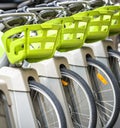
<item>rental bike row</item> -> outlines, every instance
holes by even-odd
[[[99,55],[102,45],[100,40],[103,40],[112,34],[118,34],[119,32],[119,11],[120,7],[113,5],[105,6],[90,10],[89,10],[87,3],[76,1],[72,1],[70,2],[60,2],[59,5],[51,7],[51,3],[47,4],[41,4],[34,7],[24,7],[16,10],[2,11],[0,15],[1,21],[1,29],[2,41],[4,48],[1,43],[1,65],[0,74],[1,104],[3,101],[2,111],[4,114],[0,117],[4,122],[3,127],[22,127],[20,128],[28,127],[35,128],[33,127],[48,128],[77,128],[86,127],[91,128],[98,127],[96,128],[103,127],[108,128],[113,126],[116,121],[119,114],[119,102],[120,98],[118,81],[112,72],[115,68],[111,71],[109,67],[101,62],[100,61],[98,56],[96,60],[95,50]],[[110,39],[103,41],[107,48],[101,53],[102,55],[105,51],[111,63],[111,59],[119,59],[119,52],[114,50],[113,52],[113,46],[112,41]],[[81,5],[86,9],[79,10],[78,9]],[[115,55],[111,54],[116,52],[118,56]],[[93,47],[91,43],[95,42]],[[90,43],[90,46],[86,43]],[[92,48],[96,49],[93,51]]]

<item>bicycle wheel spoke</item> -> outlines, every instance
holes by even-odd
[[[63,112],[63,110],[59,102],[53,93],[47,88],[45,86],[34,81],[31,81],[30,88],[30,92],[31,96],[34,109],[36,117],[36,118],[38,121],[38,125],[42,128],[57,128],[61,127],[65,128],[67,127],[66,125],[66,121],[65,116]]]
[[[82,118],[84,118],[89,119],[89,115],[83,114],[82,113],[72,112],[72,114],[77,114],[82,116]]]
[[[50,109],[49,111],[48,109],[46,113],[50,113],[53,112],[53,109]]]
[[[99,117],[101,121],[107,123],[105,122],[109,121],[102,116],[101,115],[99,111],[98,112],[98,117]]]
[[[96,121],[94,121],[98,118],[93,118],[95,114],[96,117],[96,107],[94,107],[95,103],[94,104],[94,99],[90,89],[86,82],[77,74],[74,72],[70,70],[64,68],[62,69],[61,70],[62,74],[62,78],[69,80],[69,84],[70,83],[68,87],[64,87],[65,94],[67,101],[70,106],[70,112],[73,123],[75,128],[91,128],[96,127]],[[93,102],[93,106],[91,106],[91,102],[92,102]],[[93,98],[92,101],[91,101],[91,97]],[[87,96],[90,95],[92,96]],[[94,114],[93,112],[94,110]]]
[[[119,114],[119,110],[117,106],[119,106],[119,89],[118,82],[117,82],[115,77],[111,71],[104,64],[99,61],[89,57],[87,60],[89,66],[88,67],[88,72],[89,72],[92,85],[93,93],[95,97],[96,101],[96,103],[100,119],[103,122],[101,123],[103,127],[113,127],[115,122],[116,122],[117,118]],[[99,73],[103,76],[99,76],[99,81],[97,77],[97,73]]]
[[[53,126],[58,123],[57,121],[52,123],[51,123],[47,126],[50,126],[48,127]]]
[[[107,108],[106,107],[102,105],[97,102],[96,103],[97,105],[102,108],[110,112],[111,113],[113,112]]]
[[[102,114],[103,114],[109,118],[111,118],[109,117],[111,116],[106,113],[102,111],[101,110]]]
[[[38,94],[38,92],[35,92],[33,96],[32,97],[32,101],[34,102]]]
[[[98,101],[107,105],[113,108],[113,104],[112,106],[109,102],[108,104],[109,101],[99,101],[98,99]]]
[[[99,102],[101,102],[105,103],[105,102],[109,103],[113,103],[115,101],[111,100],[103,101],[105,100]],[[99,100],[98,99],[98,101],[99,101]]]
[[[80,127],[78,128],[87,128],[87,127],[76,122],[72,122],[76,125]]]
[[[104,90],[96,92],[97,93],[104,93],[109,92],[114,90],[111,89],[107,89],[109,90]]]

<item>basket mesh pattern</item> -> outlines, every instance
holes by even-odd
[[[96,41],[105,39],[109,34],[109,31],[112,17],[113,13],[112,12],[104,11],[99,11],[101,12],[93,10],[92,11],[80,12],[76,14],[73,15],[73,17],[79,16],[80,17],[89,17],[91,19],[88,26],[86,38],[85,42],[87,43],[91,43]]]
[[[4,45],[9,61],[13,64],[24,60],[25,59],[29,62],[34,62],[39,61],[45,59],[51,58],[53,56],[56,49],[57,43],[59,41],[57,41],[59,34],[60,30],[61,30],[59,25],[51,25],[45,24],[43,25],[37,24],[33,25],[26,25],[14,28],[9,30],[3,34],[2,39]]]
[[[112,21],[111,22],[109,35],[113,35],[119,33],[120,31],[120,6],[110,5],[112,6],[104,6],[97,9],[98,11],[101,10],[99,11],[104,10],[105,10],[113,12]]]
[[[63,52],[68,51],[79,48],[83,45],[86,37],[86,34],[89,21],[89,18],[73,17],[66,17],[64,18],[58,18],[48,21],[50,23],[57,24],[61,24],[62,27],[61,32],[59,37],[59,41],[58,45],[57,50]]]

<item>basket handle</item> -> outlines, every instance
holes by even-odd
[[[17,6],[17,8],[21,8],[25,6],[36,6],[34,5],[39,4],[43,1],[39,0],[29,0],[25,1],[21,3]]]

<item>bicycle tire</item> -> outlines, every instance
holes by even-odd
[[[120,52],[112,49],[109,49],[108,52],[109,57],[108,58],[110,65],[110,67],[116,78],[119,84],[120,87],[120,69],[119,65],[120,57]]]
[[[89,105],[88,105],[90,110],[90,114],[89,116],[90,122],[89,120],[88,126],[85,126],[89,128],[94,128],[96,127],[97,113],[95,104],[94,99],[94,98],[91,91],[89,87],[83,78],[81,77],[76,73],[70,70],[65,68],[61,68],[61,73],[62,77],[67,77],[67,78],[72,80],[73,81],[77,82],[79,86],[79,90],[81,88],[83,92],[83,93],[81,91],[82,95],[84,93],[85,94],[87,101]],[[81,114],[83,117],[84,120],[84,116],[86,114],[82,113],[84,114]],[[82,128],[82,121],[81,124],[80,128]],[[79,97],[79,101],[81,98],[82,97]],[[84,109],[80,110],[83,112],[82,110]],[[86,105],[85,107],[87,107]],[[83,127],[85,127],[84,125]]]
[[[37,93],[41,93],[42,95],[43,96],[47,98],[53,107],[55,111],[57,119],[58,119],[58,123],[59,125],[57,127],[60,128],[67,128],[66,119],[64,114],[63,109],[60,103],[56,97],[48,88],[41,84],[36,82],[37,81],[32,80],[30,82],[29,80],[29,85],[30,89],[36,91]],[[47,127],[45,126],[46,124],[43,126],[41,127],[44,128],[56,128],[56,127],[56,124],[50,125]]]
[[[90,75],[91,77],[90,78],[91,78],[91,81],[94,81],[95,83],[93,83],[93,85],[97,85],[96,87],[94,87],[94,89],[93,89],[94,91],[96,90],[94,90],[96,88],[98,89],[96,93],[97,95],[100,95],[98,98],[96,97],[97,99],[96,99],[96,105],[98,105],[97,108],[99,107],[98,111],[99,111],[99,117],[104,128],[105,127],[105,128],[110,128],[113,127],[118,117],[119,114],[120,103],[119,102],[120,101],[120,95],[119,95],[119,86],[118,86],[118,83],[114,75],[113,74],[110,70],[102,63],[94,59],[91,58],[89,57],[89,58],[87,58],[87,62],[88,62],[88,64],[90,67],[93,67],[91,69],[93,69],[91,70],[91,74]],[[104,73],[105,76],[108,78],[109,81],[110,81],[110,84],[111,84],[111,89],[109,89],[109,86],[106,85],[103,85],[104,86],[104,88],[108,88],[108,90],[103,90],[103,91],[99,90],[99,89],[102,89],[101,85],[99,86],[99,88],[98,88],[98,84],[96,82],[94,78],[96,74],[94,74],[95,73],[95,70],[94,69],[97,69],[99,71],[100,70],[101,72]],[[111,99],[110,100],[108,100],[108,102],[106,102],[106,98],[108,98],[109,99],[110,97],[109,98],[110,94],[113,96],[113,99],[114,101],[112,101]],[[108,105],[108,107],[110,107],[109,105],[111,105],[112,106],[112,102],[114,106],[113,106],[113,109],[112,110],[109,110],[108,108],[105,108]],[[100,102],[99,99],[101,98],[102,99],[104,97],[105,99],[103,101],[101,100]],[[111,117],[106,121],[106,123],[102,122],[105,121],[108,117]],[[106,95],[107,91],[108,91],[109,94],[106,97],[104,95]],[[103,114],[102,116],[100,115],[102,111],[102,114]],[[105,116],[103,120],[103,115]],[[111,115],[108,115],[111,112]],[[103,97],[101,98],[102,95],[103,95]],[[100,95],[100,92],[102,95]],[[99,94],[97,94],[98,92]],[[109,110],[108,112],[107,110]],[[112,91],[112,93],[111,92]],[[112,94],[112,93],[114,93]],[[105,105],[103,106],[103,105]],[[105,112],[107,112],[105,113]],[[90,73],[90,72],[89,72]],[[111,103],[111,104],[110,103]],[[112,108],[112,107],[111,107]],[[106,115],[105,115],[106,114]]]

